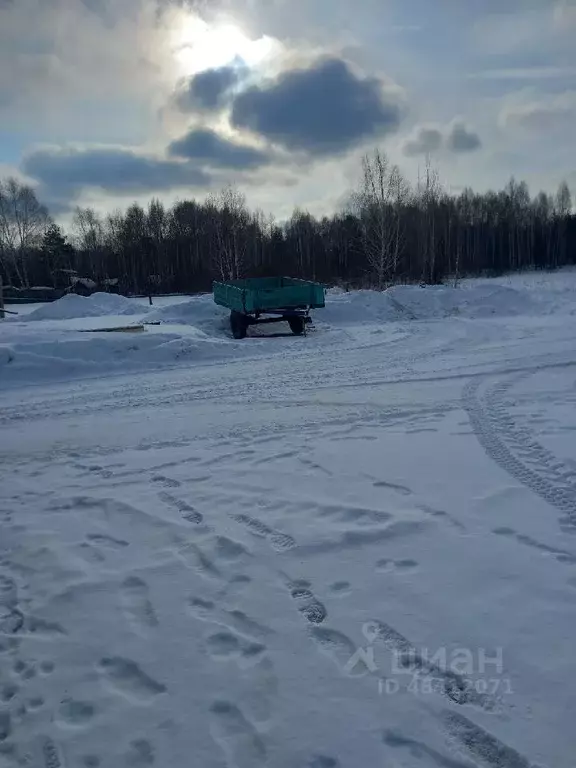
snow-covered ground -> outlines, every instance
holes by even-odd
[[[464,282],[459,289],[398,287],[384,294],[332,292],[308,337],[230,339],[225,314],[206,297],[161,300],[151,309],[145,302],[102,296],[17,309],[21,314],[0,324],[0,765],[39,768],[119,768],[123,766],[277,768],[515,768],[574,767],[576,579],[576,272]],[[99,333],[93,329],[151,322],[140,333]]]

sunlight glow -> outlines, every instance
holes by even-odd
[[[189,76],[208,69],[221,67],[240,59],[249,67],[254,67],[270,56],[274,48],[274,40],[266,35],[254,41],[247,37],[238,26],[232,23],[209,24],[197,16],[188,14],[180,19],[175,35],[175,54],[180,70],[180,76]]]

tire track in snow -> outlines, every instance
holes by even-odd
[[[480,394],[483,380],[472,380],[464,388],[462,398],[464,408],[468,414],[475,436],[488,456],[506,472],[549,504],[562,513],[561,525],[572,530],[576,527],[576,488],[566,482],[556,470],[545,463],[541,467],[538,461],[545,449],[530,439],[526,442],[522,432],[522,442],[514,431],[513,421],[505,417],[502,408],[494,407],[494,389],[488,390],[484,399]],[[496,385],[496,391],[503,385]],[[531,467],[525,457],[529,458]]]
[[[516,421],[506,409],[505,396],[513,385],[529,377],[530,373],[518,375],[498,384],[491,389],[489,395],[493,403],[493,411],[508,441],[515,445],[520,455],[524,455],[526,463],[535,467],[540,471],[552,478],[561,486],[565,487],[576,496],[576,471],[567,467],[558,457],[535,440],[530,430]]]

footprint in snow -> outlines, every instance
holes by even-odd
[[[246,708],[255,722],[264,724],[270,720],[273,715],[275,702],[278,696],[278,681],[271,658],[264,656],[253,666],[247,672],[250,689],[242,694],[242,700]]]
[[[193,617],[202,621],[222,626],[231,631],[237,633],[250,640],[260,641],[273,634],[273,630],[249,617],[246,613],[238,609],[218,609],[213,601],[201,598],[193,597],[188,600],[188,610]]]
[[[138,739],[131,742],[128,750],[125,756],[125,764],[131,768],[143,768],[146,766],[151,766],[155,764],[155,751],[153,746],[147,739]]]
[[[330,756],[324,755],[314,755],[306,764],[306,768],[339,768],[340,764],[338,760]]]
[[[208,636],[205,641],[207,651],[212,659],[223,661],[233,660],[241,667],[251,666],[267,651],[266,646],[258,642],[246,640],[230,630],[223,629]]]
[[[225,536],[217,536],[215,542],[214,549],[217,559],[229,562],[236,561],[248,554],[246,548],[240,543]]]
[[[329,657],[343,673],[349,676],[363,676],[369,671],[364,660],[360,658],[356,659],[355,655],[358,649],[357,645],[343,633],[326,627],[315,626],[310,629],[310,634],[312,639],[316,644],[321,652]]]
[[[265,539],[269,542],[273,549],[279,552],[284,552],[294,548],[296,546],[296,542],[293,537],[280,531],[271,528],[258,519],[242,513],[243,514],[235,514],[231,515],[232,519],[244,526],[253,536]]]
[[[305,580],[297,580],[288,583],[288,587],[291,597],[295,602],[298,610],[306,620],[311,624],[318,625],[323,623],[327,617],[327,611],[324,605],[314,594],[311,590],[311,586],[309,582]]]
[[[210,730],[215,741],[221,748],[230,764],[240,768],[253,768],[266,765],[267,751],[262,738],[254,726],[245,716],[238,706],[230,702],[221,700],[213,703],[211,707],[212,722]]]
[[[60,704],[57,716],[57,723],[61,726],[67,726],[77,728],[85,727],[92,719],[95,715],[96,711],[95,707],[92,703],[75,700],[71,698],[66,698]]]
[[[201,524],[204,518],[202,514],[189,504],[183,500],[178,498],[167,492],[163,491],[158,494],[159,499],[177,511],[185,521],[197,525]]]
[[[181,487],[181,483],[174,479],[161,475],[154,475],[151,479],[154,484],[160,485],[166,488],[173,488],[173,489]]]
[[[177,556],[183,561],[186,566],[195,570],[204,578],[210,580],[222,581],[222,575],[220,570],[210,557],[201,547],[191,542],[189,542],[178,549]]]
[[[64,768],[64,764],[61,758],[60,750],[54,741],[48,737],[43,737],[41,740],[40,749],[43,768]]]
[[[114,691],[139,704],[149,703],[153,699],[167,690],[165,686],[146,674],[135,661],[119,657],[106,657],[99,662],[98,669],[103,679]]]
[[[135,576],[130,576],[125,579],[122,585],[120,593],[121,604],[125,615],[129,622],[138,630],[157,627],[159,623],[157,616],[149,596],[149,589],[145,581]]]
[[[330,585],[329,589],[332,594],[337,597],[343,597],[351,593],[351,584],[346,581],[338,581]]]

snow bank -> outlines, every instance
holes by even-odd
[[[56,302],[37,307],[27,316],[4,320],[0,325],[0,385],[106,374],[113,372],[145,370],[178,364],[182,361],[224,360],[228,357],[290,355],[293,347],[287,339],[274,340],[266,337],[289,329],[270,325],[250,330],[251,339],[235,342],[231,337],[227,310],[214,305],[211,294],[187,298],[162,306],[149,306],[140,300],[100,293],[88,298],[70,295]],[[382,292],[370,290],[351,291],[331,290],[327,292],[326,308],[313,312],[315,330],[305,342],[307,349],[317,348],[335,356],[348,345],[371,346],[374,334],[392,336],[398,329],[393,323],[437,321],[458,322],[459,318],[500,318],[522,315],[538,320],[544,315],[576,313],[576,272],[554,275],[553,285],[546,283],[550,276],[541,275],[544,281],[540,290],[517,281],[466,280],[457,288],[446,286],[396,286]],[[151,322],[144,333],[110,334],[98,333],[99,328]]]
[[[222,330],[228,327],[229,312],[223,308],[215,305],[211,294],[204,296],[196,297],[189,300],[157,309],[152,309],[146,316],[146,321],[168,324],[194,326],[207,332],[217,332],[221,335]]]
[[[337,293],[328,292],[326,299],[326,308],[313,313],[318,321],[340,326],[351,325],[370,324],[395,321],[399,319],[397,309],[392,302],[388,293],[370,290],[362,290],[349,292]]]
[[[119,295],[103,293],[96,293],[89,297],[84,297],[73,294],[67,295],[57,301],[40,306],[32,312],[25,316],[24,321],[64,320],[80,318],[99,317],[110,315],[129,315],[142,313],[142,306],[135,301]]]
[[[318,321],[338,326],[372,324],[409,320],[427,320],[454,317],[478,318],[532,314],[538,307],[538,302],[533,293],[499,285],[484,284],[455,288],[447,286],[395,286],[383,292],[365,290],[342,293],[328,292],[326,309],[317,313]]]
[[[386,292],[400,314],[416,320],[440,319],[452,316],[460,316],[470,318],[480,318],[496,316],[508,316],[530,314],[535,311],[537,303],[533,296],[524,291],[498,285],[474,285],[464,288],[455,288],[447,286],[395,286]]]
[[[26,382],[55,381],[72,377],[77,378],[105,375],[127,371],[152,370],[188,361],[196,363],[214,360],[223,360],[229,357],[237,358],[254,350],[228,339],[212,339],[196,329],[191,329],[191,333],[185,336],[173,333],[169,333],[75,334],[62,338],[50,340],[44,335],[33,341],[28,337],[21,342],[0,346],[0,384],[11,384]]]
[[[507,316],[533,313],[539,303],[534,291],[523,287],[515,288],[494,283],[470,281],[459,288],[444,286],[395,286],[383,292],[368,290],[345,292],[338,290],[327,291],[327,308],[314,314],[319,322],[342,326],[349,325],[383,323],[409,319],[424,320],[454,316],[473,317]],[[98,293],[88,298],[69,294],[58,301],[41,306],[23,317],[21,321],[44,321],[128,315],[139,315],[146,321],[197,327],[208,334],[214,333],[220,336],[227,328],[228,311],[214,304],[211,295],[200,296],[161,307],[146,307],[136,300],[113,294]]]

